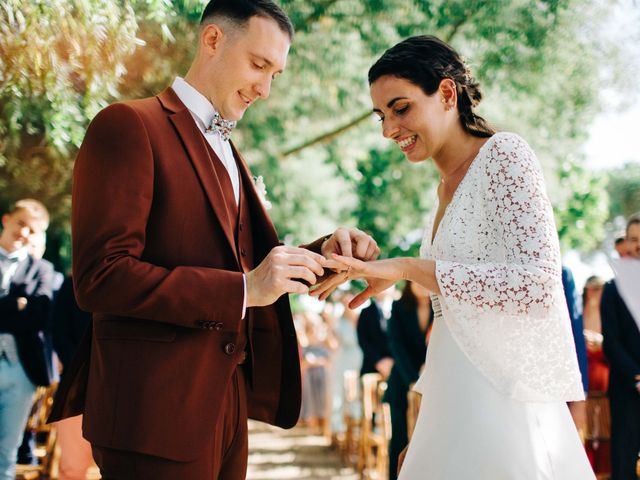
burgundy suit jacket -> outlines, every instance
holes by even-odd
[[[52,420],[84,412],[84,436],[98,446],[139,452],[180,461],[190,461],[204,454],[219,416],[221,402],[245,344],[250,353],[248,407],[249,417],[287,428],[297,423],[300,405],[300,371],[296,338],[287,295],[268,307],[250,308],[242,321],[243,273],[259,263],[280,240],[255,191],[249,168],[235,150],[242,185],[241,216],[234,219],[222,191],[220,175],[216,172],[205,140],[189,112],[170,88],[156,97],[111,105],[99,113],[90,125],[75,164],[72,215],[73,245],[73,275],[79,307],[93,313],[93,329],[60,387]],[[321,242],[317,241],[307,247],[317,251]],[[231,353],[228,344],[237,347]]]

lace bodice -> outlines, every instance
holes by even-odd
[[[524,401],[582,400],[583,394],[569,317],[562,287],[559,245],[551,206],[546,193],[541,169],[533,151],[523,139],[512,133],[498,133],[487,141],[467,171],[444,215],[431,246],[433,217],[427,227],[420,256],[436,259],[436,275],[441,292],[439,298],[443,317],[456,342],[477,368],[505,395]]]

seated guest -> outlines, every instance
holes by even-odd
[[[30,199],[24,199],[17,202],[11,210],[2,217],[3,230],[0,236],[0,269],[1,273],[0,294],[0,480],[14,480],[17,450],[22,438],[36,386],[50,384],[53,374],[50,350],[46,339],[50,334],[50,311],[52,296],[53,269],[50,264],[29,255],[27,249],[32,238],[43,233],[48,228],[49,216],[46,208],[40,202]]]

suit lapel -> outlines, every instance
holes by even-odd
[[[267,213],[257,193],[252,176],[244,159],[237,150],[231,141],[231,147],[237,162],[240,178],[243,185],[245,195],[243,200],[247,202],[247,205],[250,210],[252,219],[256,222],[253,226],[255,232],[259,232],[261,237],[264,238],[265,242],[270,248],[280,243],[276,230]],[[263,258],[255,258],[257,264]]]
[[[182,141],[216,216],[220,222],[229,246],[237,259],[237,253],[232,226],[233,222],[229,215],[225,201],[220,180],[211,163],[205,141],[188,109],[182,104],[172,89],[168,88],[157,97],[164,107],[172,112],[169,117]]]

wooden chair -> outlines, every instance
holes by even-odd
[[[343,411],[343,420],[345,428],[344,434],[339,440],[338,444],[344,461],[349,465],[356,465],[358,456],[359,432],[360,425],[359,404],[360,400],[359,391],[359,373],[354,370],[348,370],[344,372],[343,379],[344,390],[342,407]]]
[[[362,415],[360,429],[359,451],[357,468],[363,479],[377,479],[382,480],[387,478],[388,470],[388,446],[391,436],[391,423],[390,408],[388,404],[381,402],[387,385],[377,373],[364,374],[362,378]]]
[[[16,480],[28,480],[56,478],[59,454],[57,450],[57,438],[55,426],[46,424],[47,419],[50,413],[53,402],[53,398],[58,384],[47,387],[38,387],[35,394],[30,415],[27,422],[26,429],[28,431],[34,432],[36,440],[36,445],[35,454],[38,460],[38,465],[17,465]]]
[[[416,424],[420,406],[421,400],[422,395],[419,393],[413,390],[413,384],[411,384],[407,396],[408,401],[407,416],[407,429],[409,441],[411,438]]]

